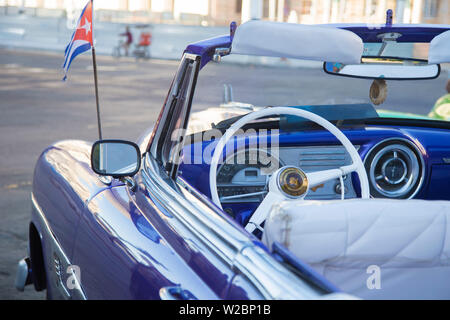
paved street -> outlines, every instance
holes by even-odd
[[[40,299],[46,296],[42,293],[35,293],[31,286],[22,294],[13,289],[16,262],[26,254],[30,208],[31,183],[34,164],[41,151],[55,141],[74,138],[94,141],[97,137],[95,102],[90,54],[81,55],[73,62],[67,83],[62,82],[61,65],[63,58],[61,53],[0,50],[0,299]],[[104,137],[134,140],[156,120],[178,64],[176,61],[161,60],[139,61],[128,59],[115,60],[107,56],[98,56],[99,87]],[[322,72],[310,68],[298,69],[296,73],[289,72],[289,68],[276,68],[221,64],[211,64],[206,67],[199,79],[198,92],[195,98],[195,106],[214,106],[221,102],[222,96],[221,88],[224,83],[233,83],[235,100],[264,104],[261,92],[249,89],[248,83],[240,78],[251,69],[255,75],[254,80],[257,86],[270,88],[274,79],[287,88],[296,89],[301,94],[310,95],[309,99],[302,100],[303,103],[333,103],[334,97],[345,96],[350,90],[359,91],[361,96],[355,100],[366,98],[370,81],[347,78],[346,86],[340,84],[344,79],[337,77],[331,79],[331,88],[323,85],[324,78],[331,78]],[[436,99],[443,94],[448,72],[444,72],[438,80],[411,82],[407,89],[400,89],[406,85],[399,82],[389,83],[389,94],[386,108],[424,114],[428,113]],[[207,75],[216,76],[215,81],[208,80]],[[286,93],[276,92],[281,97]],[[301,81],[305,76],[308,81]]]
[[[0,13],[0,46],[8,48],[37,49],[51,51],[62,51],[70,40],[73,30],[71,23],[64,18],[42,17],[35,17],[31,15],[4,15]],[[219,35],[229,33],[229,27],[212,27],[190,26],[167,24],[154,24],[151,29],[152,35],[152,40],[151,53],[153,57],[168,59],[179,59],[183,51],[187,44]],[[110,55],[114,47],[118,45],[119,40],[124,40],[119,35],[125,31],[126,24],[122,23],[100,22],[94,21],[95,25],[95,45],[98,54],[103,54]],[[141,30],[132,26],[131,31],[133,34],[135,44],[138,41]]]

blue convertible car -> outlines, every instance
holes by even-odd
[[[93,143],[75,140],[58,142],[44,150],[35,167],[32,194],[32,216],[29,229],[29,257],[20,260],[16,284],[19,289],[30,283],[53,299],[341,299],[357,297],[372,299],[450,299],[450,123],[412,115],[431,108],[443,85],[441,64],[450,63],[450,26],[446,25],[323,25],[317,26],[251,21],[238,27],[231,25],[229,34],[189,45],[185,51],[156,124],[136,143],[117,140],[103,140]],[[382,105],[399,113],[387,113],[373,107]],[[213,100],[203,97],[220,96],[224,89],[224,99]]]

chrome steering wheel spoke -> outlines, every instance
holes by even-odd
[[[341,177],[353,172],[357,170],[357,166],[354,164],[352,164],[347,166],[343,166],[336,169],[332,169],[306,173],[307,179],[308,179],[308,183],[310,187],[314,187],[322,184],[327,181],[340,178]]]

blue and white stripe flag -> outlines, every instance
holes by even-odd
[[[64,74],[63,80],[65,81],[67,77],[67,73],[71,64],[71,63],[76,56],[88,50],[93,46],[92,27],[92,13],[93,9],[92,0],[90,0],[83,10],[77,24],[77,27],[73,34],[70,42],[67,46],[65,50],[65,58],[63,66]]]

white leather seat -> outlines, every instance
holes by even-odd
[[[265,224],[263,241],[270,247],[274,240],[284,245],[294,254],[315,269],[345,292],[367,299],[450,299],[450,201],[400,200],[374,199],[354,199],[341,201],[286,201],[274,206]],[[381,289],[368,289],[367,281],[375,285],[373,270],[368,268],[374,265],[379,267]]]

